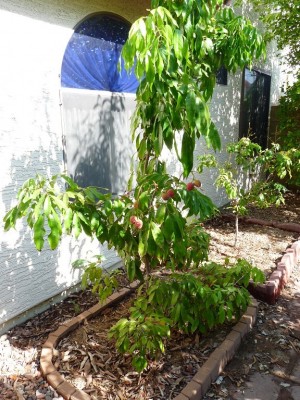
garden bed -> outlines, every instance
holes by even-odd
[[[230,326],[204,336],[186,336],[178,334],[173,335],[172,339],[168,344],[166,354],[159,360],[151,364],[147,371],[139,375],[132,370],[130,357],[120,356],[116,351],[113,343],[106,340],[108,330],[119,319],[127,316],[131,301],[130,299],[112,311],[93,319],[60,342],[59,349],[59,356],[56,360],[56,365],[65,378],[76,387],[85,391],[90,394],[91,398],[116,399],[173,399],[191,379],[207,359],[209,355],[226,337],[231,328]],[[276,267],[276,261],[280,258],[287,247],[298,237],[294,234],[274,228],[264,227],[254,225],[242,224],[239,239],[239,244],[234,248],[234,237],[233,224],[220,217],[207,224],[206,228],[211,235],[210,260],[223,263],[226,258],[231,262],[244,257],[254,265],[259,267],[268,277]],[[290,206],[290,217],[293,218],[294,208],[292,200],[285,210]],[[279,212],[275,208],[268,214]]]
[[[57,367],[66,379],[96,398],[119,399],[125,398],[152,399],[173,398],[195,373],[208,356],[225,337],[228,331],[223,329],[204,338],[197,335],[190,337],[174,335],[168,346],[168,352],[162,359],[152,363],[147,372],[139,376],[130,369],[130,359],[117,357],[112,342],[107,342],[105,330],[115,321],[128,311],[128,303],[124,302],[111,313],[108,308],[102,317],[96,318],[81,326],[60,342],[60,352],[56,360]],[[54,330],[66,319],[91,306],[95,301],[90,294],[73,294],[69,299],[27,322],[15,328],[2,337],[0,344],[0,386],[3,399],[29,399],[45,398],[49,400],[60,397],[47,384],[40,375],[38,362],[41,346],[50,331]],[[269,274],[275,266],[275,262],[282,254],[288,245],[300,235],[271,228],[242,224],[238,248],[233,248],[234,239],[233,224],[219,218],[210,222],[207,226],[212,235],[212,240],[210,257],[215,261],[226,258],[246,258]],[[276,209],[268,209],[263,217],[299,223],[300,217],[299,197],[289,196],[286,206]],[[256,217],[254,208],[251,215]]]

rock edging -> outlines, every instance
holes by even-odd
[[[200,400],[205,394],[209,388],[212,382],[214,382],[223,370],[227,364],[233,357],[236,351],[240,345],[243,338],[253,327],[256,321],[258,310],[258,303],[254,298],[252,301],[238,323],[235,325],[222,343],[209,357],[190,382],[185,387],[173,400]]]
[[[300,260],[300,238],[287,248],[281,259],[276,264],[276,268],[264,284],[254,285],[251,281],[248,287],[249,292],[256,298],[272,305],[276,302],[281,292],[287,283],[294,268]],[[263,219],[241,216],[240,219],[243,223],[254,224],[271,227],[292,232],[300,233],[300,224],[294,223],[284,222],[268,221]],[[226,220],[233,220],[236,216],[229,214],[224,214],[222,217]]]
[[[262,219],[244,216],[240,216],[239,219],[242,222],[249,224],[253,224],[271,227],[287,231],[292,232],[300,233],[300,224],[296,223],[288,222],[284,222],[270,221]],[[235,220],[235,215],[229,214],[223,214],[222,217],[224,220],[231,221]]]
[[[300,238],[291,245],[291,246],[287,248],[280,260],[276,264],[276,268],[265,283],[256,285],[250,282],[248,289],[251,294],[257,299],[264,301],[269,304],[274,304],[278,298],[281,292],[287,283],[291,275],[294,268],[297,264],[300,259]]]
[[[102,311],[118,302],[135,291],[140,284],[140,282],[133,282],[129,288],[124,288],[108,297],[102,304],[97,304],[79,315],[64,323],[55,331],[50,333],[42,348],[40,360],[40,367],[43,375],[55,391],[66,400],[91,400],[90,396],[82,390],[78,389],[64,379],[64,378],[56,369],[52,362],[52,359],[54,355],[56,346],[62,338],[75,329],[82,323],[87,320],[100,314]]]
[[[252,302],[237,324],[235,325],[222,343],[209,357],[193,378],[177,396],[172,400],[197,400],[202,398],[211,385],[223,370],[226,365],[233,357],[243,338],[252,328],[255,323],[257,315],[258,302],[252,298]],[[40,360],[40,365],[42,373],[48,382],[60,396],[67,400],[91,400],[90,396],[82,390],[78,389],[64,379],[64,378],[56,369],[52,362],[55,351],[55,347],[62,338],[75,329],[83,322],[99,314],[106,308],[118,302],[131,293],[139,286],[139,282],[134,282],[130,287],[115,293],[106,299],[105,304],[98,304],[92,307],[88,310],[73,318],[69,321],[64,323],[55,331],[50,333],[42,348]]]

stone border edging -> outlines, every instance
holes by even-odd
[[[55,350],[55,347],[62,338],[75,329],[83,322],[101,313],[102,311],[118,302],[136,290],[140,283],[136,281],[131,284],[129,288],[124,288],[108,297],[102,304],[97,304],[67,322],[63,323],[56,331],[50,333],[42,348],[40,360],[40,367],[43,375],[51,387],[62,397],[67,400],[91,400],[90,396],[82,390],[78,389],[64,379],[64,378],[56,369],[52,362]]]
[[[251,281],[248,287],[249,292],[256,298],[272,305],[276,302],[281,292],[287,283],[294,268],[300,260],[300,238],[287,248],[282,257],[276,264],[276,268],[264,284],[254,285]],[[274,221],[269,221],[257,218],[245,217],[239,217],[240,221],[250,224],[254,224],[271,227],[292,232],[300,233],[300,224],[294,223],[281,223]],[[227,220],[231,220],[235,219],[235,216],[230,214],[225,214],[221,217]]]
[[[257,299],[264,301],[272,305],[276,302],[281,292],[287,283],[291,275],[294,268],[300,260],[300,238],[291,245],[291,246],[287,248],[280,260],[276,264],[276,269],[272,273],[266,282],[263,284],[254,285],[251,281],[248,287],[249,292]]]
[[[202,398],[211,385],[223,370],[226,365],[233,357],[240,344],[242,339],[252,328],[255,323],[257,315],[258,302],[252,298],[252,302],[237,324],[235,325],[222,343],[209,357],[193,378],[173,400],[198,400]],[[128,289],[124,289],[111,295],[103,304],[98,304],[92,307],[88,310],[73,318],[69,321],[64,323],[55,331],[50,333],[42,348],[40,363],[41,370],[43,375],[56,392],[66,400],[92,400],[88,394],[69,383],[64,378],[56,369],[52,362],[52,358],[55,351],[55,347],[62,338],[75,329],[83,322],[97,315],[109,306],[113,305],[131,293],[139,286],[139,282],[134,282]]]
[[[192,379],[179,394],[172,400],[200,400],[208,390],[210,386],[217,378],[224,369],[228,362],[232,359],[241,343],[241,342],[244,337],[253,327],[256,321],[258,310],[258,302],[253,298],[251,303],[237,324],[232,329],[220,346],[216,349],[213,352]]]
[[[257,218],[255,218],[244,216],[240,216],[239,221],[250,224],[254,224],[271,227],[275,228],[292,232],[300,233],[300,224],[296,223],[285,222],[283,223],[275,221],[270,221]],[[222,218],[229,221],[235,220],[235,215],[229,214],[224,214],[220,217]]]

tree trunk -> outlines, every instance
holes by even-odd
[[[238,242],[239,226],[239,217],[237,213],[235,216],[235,239],[234,246],[235,248]]]

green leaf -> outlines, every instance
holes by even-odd
[[[70,208],[69,207],[66,211],[64,218],[64,227],[67,234],[68,232],[68,235],[71,231],[73,219],[73,210]]]
[[[130,260],[126,262],[126,266],[127,274],[128,277],[131,282],[133,281],[136,275],[136,269],[135,260]]]
[[[152,221],[150,223],[150,227],[153,238],[155,242],[159,247],[163,247],[165,243],[164,241],[164,237],[161,230],[159,225]]]
[[[195,125],[195,116],[197,112],[196,105],[196,100],[195,95],[193,91],[192,91],[187,94],[185,103],[186,105],[186,107],[187,119],[190,125],[190,127],[194,127]]]
[[[153,146],[156,156],[159,156],[161,154],[163,146],[163,135],[162,130],[160,125],[158,128],[158,134],[153,141]]]
[[[3,221],[5,222],[4,229],[6,231],[10,229],[15,226],[17,218],[18,218],[18,208],[17,206],[8,211],[7,214],[4,216]]]
[[[173,147],[174,135],[172,128],[169,123],[169,122],[166,121],[164,124],[163,131],[163,138],[164,142],[170,151]]]
[[[138,251],[139,255],[141,258],[146,254],[147,248],[147,244],[142,241],[142,239],[140,239],[139,242],[138,247]]]
[[[206,142],[208,146],[208,147],[212,146],[214,150],[220,150],[221,148],[221,140],[218,132],[214,124],[214,123],[211,122],[209,129],[209,133],[207,138],[206,136]]]
[[[180,293],[179,292],[174,290],[172,294],[171,301],[171,305],[174,306],[177,302],[180,295]]]
[[[137,372],[141,373],[147,366],[148,364],[147,359],[143,356],[134,356],[132,362],[133,367],[135,368]]]
[[[150,197],[149,194],[149,190],[142,192],[138,199],[138,204],[140,209],[143,210],[147,210],[149,206]]]
[[[33,211],[34,217],[36,220],[39,216],[42,210],[44,203],[46,195],[47,194],[42,194],[40,197],[40,191],[36,191],[31,195],[34,197],[29,196],[29,201],[32,200],[30,201],[37,199],[38,197],[38,200],[34,207],[33,205]],[[34,202],[33,203],[34,205]]]
[[[38,251],[41,251],[43,247],[44,243],[44,237],[45,233],[44,224],[44,215],[40,214],[36,222],[33,226],[34,240],[35,245]]]
[[[181,156],[181,160],[180,160],[183,166],[183,173],[184,177],[187,177],[191,171],[193,167],[193,157],[194,145],[194,141],[189,135],[187,132],[184,132],[182,142]]]
[[[174,225],[174,231],[176,235],[177,238],[179,239],[184,236],[184,231],[186,220],[187,219],[183,218],[181,214],[177,213],[178,214],[174,214],[173,216],[175,224]],[[178,228],[178,229],[175,228],[179,227]]]
[[[163,58],[159,52],[158,55],[156,67],[157,72],[159,76],[161,75],[164,69],[164,62]]]
[[[145,22],[143,18],[140,18],[138,21],[138,26],[141,33],[144,38],[146,38],[147,31],[146,30],[146,26]]]
[[[75,211],[73,214],[73,219],[72,224],[75,237],[77,239],[82,231],[81,222],[80,224],[80,219]]]
[[[141,159],[145,156],[147,148],[147,142],[145,138],[143,138],[140,143],[138,147],[137,145],[138,155],[138,157]]]
[[[181,30],[177,29],[174,32],[174,39],[173,37],[174,43],[174,49],[175,55],[178,60],[181,60],[183,56],[183,38]]]
[[[165,220],[161,227],[163,234],[168,241],[170,241],[174,239],[175,237],[174,230],[175,230],[174,226],[174,222],[173,218],[169,215],[168,215]]]
[[[74,191],[75,191],[79,188],[78,186],[69,176],[62,174],[61,177],[66,181],[69,186],[70,189]]]
[[[45,197],[44,206],[44,212],[47,217],[50,213],[52,208],[52,205],[50,197],[48,195]]]
[[[226,314],[225,316],[225,311],[224,307],[221,307],[219,310],[218,317],[220,325],[221,324],[223,324],[225,320]]]
[[[178,322],[180,319],[182,306],[181,303],[177,303],[173,309],[172,310],[172,320],[173,318],[175,322]]]
[[[61,211],[65,210],[66,208],[66,203],[63,201],[57,196],[50,195],[52,203],[57,206],[57,208]]]
[[[61,237],[62,231],[61,223],[59,218],[56,212],[52,209],[52,212],[48,215],[47,220],[48,218],[48,224],[51,230],[48,236],[48,240],[51,250],[52,250],[56,249],[59,243]]]
[[[161,204],[158,208],[156,212],[156,220],[158,224],[162,224],[164,220],[166,213],[166,206],[165,204]]]
[[[146,76],[148,81],[150,85],[150,88],[152,88],[152,84],[154,80],[156,72],[156,68],[154,64],[153,63],[152,59],[147,59],[147,61],[145,65],[146,67]]]

